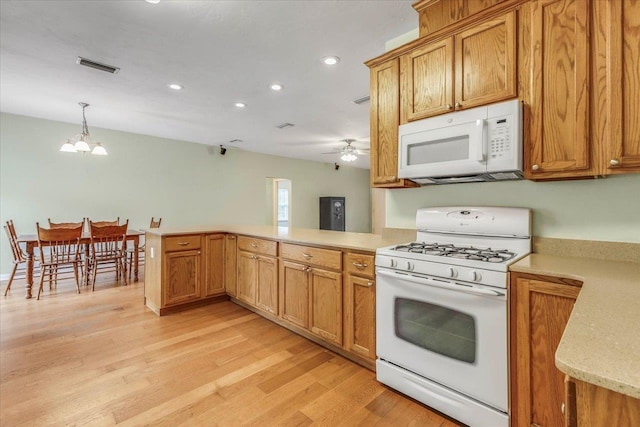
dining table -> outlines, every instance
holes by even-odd
[[[37,234],[20,234],[17,239],[18,243],[24,243],[25,247],[26,263],[26,282],[25,286],[26,292],[26,299],[32,298],[33,277],[34,267],[34,250],[39,246]],[[136,254],[133,258],[133,275],[134,283],[138,281],[139,256],[137,256],[139,248],[140,239],[145,233],[138,230],[133,229],[127,230],[126,239],[127,242],[132,241],[134,252]],[[83,232],[79,243],[85,248],[85,260],[89,259],[88,258],[91,241],[91,236],[89,232]],[[84,282],[87,283],[88,276],[85,274]]]

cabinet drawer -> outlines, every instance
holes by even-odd
[[[277,256],[277,242],[273,241],[249,237],[243,236],[238,236],[237,241],[237,245],[238,249],[249,252],[258,253],[271,256]]]
[[[283,243],[281,246],[281,254],[282,258],[298,261],[306,264],[310,264],[334,270],[341,270],[342,265],[341,258],[341,251],[289,244]]]
[[[347,273],[366,277],[373,278],[375,273],[374,263],[375,259],[374,255],[370,255],[353,253],[347,253],[345,259],[345,269]]]
[[[186,235],[184,236],[180,236],[166,237],[165,240],[164,250],[165,252],[185,250],[201,249],[201,235]]]

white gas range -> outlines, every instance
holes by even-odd
[[[417,232],[416,242],[378,249],[376,253],[376,272],[377,376],[378,380],[452,417],[472,426],[508,426],[507,371],[507,271],[510,264],[531,252],[531,217],[529,209],[489,207],[438,207],[418,210],[416,218]]]

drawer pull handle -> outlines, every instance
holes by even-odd
[[[177,244],[180,246],[186,246],[190,244],[190,242],[178,242]]]
[[[258,247],[258,244],[254,243],[251,243],[251,247],[256,248]]]
[[[368,267],[368,265],[367,263],[357,262],[353,262],[352,265],[359,269],[363,269],[367,267]]]
[[[305,253],[301,254],[304,256],[302,257],[308,258],[312,258],[313,256],[313,255]]]

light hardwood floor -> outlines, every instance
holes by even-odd
[[[425,426],[454,426],[458,424],[378,383],[373,373],[231,302],[225,302],[162,317],[157,316],[143,306],[143,282],[124,286],[102,281],[93,293],[85,288],[78,296],[71,282],[60,283],[52,292],[46,289],[40,301],[24,299],[23,282],[15,282],[9,295],[0,300],[0,426],[33,425],[143,425],[166,426],[188,425],[221,426],[251,425],[260,426],[352,425]]]

